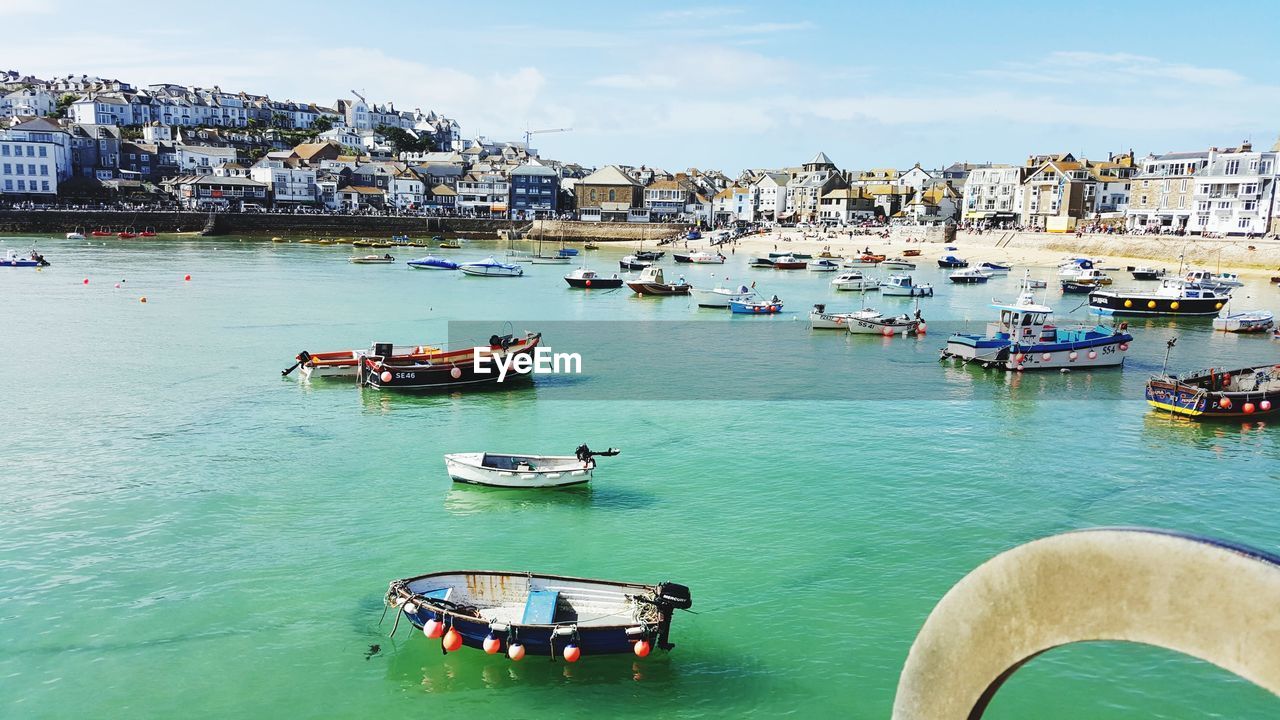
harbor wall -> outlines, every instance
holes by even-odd
[[[1016,232],[999,247],[1059,251],[1066,255],[1097,256],[1116,256],[1139,259],[1147,259],[1162,263],[1176,263],[1179,255],[1184,255],[1188,265],[1213,269],[1220,263],[1224,267],[1246,267],[1270,269],[1280,268],[1280,241],[1238,238],[1203,239],[1198,237],[1181,237],[1130,235],[1085,234],[1079,237],[1073,234]],[[988,244],[998,241],[1000,232],[986,233],[979,238],[961,231],[958,239],[962,241],[969,238],[980,244]]]
[[[216,213],[211,234],[265,236],[308,235],[317,237],[388,236],[398,234],[417,236],[438,234],[453,237],[494,237],[513,226],[512,221],[468,218],[250,213]],[[132,226],[137,232],[149,227],[160,233],[199,232],[206,228],[210,214],[202,212],[147,211],[0,210],[0,234],[63,234],[80,227],[85,233],[102,226],[114,233]],[[616,241],[655,240],[682,234],[688,226],[679,224],[640,224],[567,221],[537,221],[528,237],[536,238],[540,228],[547,239]],[[516,228],[529,228],[530,222],[514,223]]]
[[[685,234],[691,226],[687,224],[669,223],[623,223],[552,220],[540,220],[534,221],[529,237],[537,238],[540,232],[548,240],[562,238],[577,241],[593,240],[605,242],[646,240],[655,242],[659,240]]]

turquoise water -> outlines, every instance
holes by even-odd
[[[1162,362],[1165,338],[1179,336],[1173,369],[1278,361],[1277,344],[1262,338],[1213,335],[1205,322],[1138,321],[1127,368],[1091,373],[1009,375],[936,363],[944,335],[889,340],[810,332],[803,320],[811,302],[851,308],[858,296],[828,290],[829,274],[748,271],[741,252],[724,268],[681,268],[693,284],[728,273],[783,296],[791,312],[775,318],[738,318],[693,307],[690,301],[568,290],[560,266],[532,266],[522,279],[486,279],[343,262],[350,249],[218,239],[137,243],[39,242],[52,268],[1,273],[4,428],[0,467],[0,715],[5,717],[366,716],[389,713],[481,715],[887,717],[906,651],[931,607],[954,582],[996,552],[1048,534],[1095,525],[1148,525],[1201,533],[1280,551],[1280,454],[1274,424],[1193,425],[1150,413],[1141,398],[1142,381]],[[749,337],[776,326],[773,361],[720,365],[720,390],[684,400],[658,380],[650,393],[593,379],[589,347],[584,378],[543,380],[516,392],[414,397],[279,377],[297,351],[443,339],[453,320],[511,321],[517,330],[562,321],[705,320],[714,353],[683,336],[668,349],[671,378],[739,350],[721,340],[737,326]],[[453,568],[512,569],[691,585],[696,613],[676,617],[673,653],[647,659],[587,658],[573,667],[534,658],[517,665],[469,651],[442,656],[436,643],[379,621],[385,584],[395,577]],[[1157,649],[1099,643],[1055,650],[1028,664],[997,696],[988,718],[1276,717],[1280,700],[1216,668]],[[443,452],[484,449],[566,453],[581,442],[624,449],[602,463],[589,492],[509,493],[452,486],[443,472]],[[920,305],[934,329],[959,320],[980,328],[992,296],[1012,298],[1014,280],[956,289],[926,268],[940,295]],[[765,400],[781,381],[821,389],[798,400]],[[1255,285],[1250,306],[1277,308],[1275,289]],[[613,271],[620,249],[588,254],[594,268]],[[910,303],[868,295],[882,310]],[[1079,301],[1051,296],[1049,303],[1067,311]],[[25,249],[32,240],[8,238],[0,246]],[[480,242],[455,256],[485,255]]]

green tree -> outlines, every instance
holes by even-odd
[[[273,112],[270,121],[271,126],[277,128],[287,128],[289,125],[289,118],[284,112]]]
[[[374,130],[388,140],[397,153],[402,152],[431,152],[434,148],[434,143],[428,135],[415,136],[408,131],[401,128],[385,125],[380,125]]]
[[[328,132],[333,126],[333,122],[328,116],[319,116],[313,123],[311,127],[312,130],[318,133]]]
[[[49,115],[53,117],[61,118],[66,117],[69,106],[79,98],[73,93],[66,93],[59,97],[57,101],[55,110]]]

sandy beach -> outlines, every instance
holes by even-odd
[[[1177,271],[1180,254],[1191,267],[1226,270],[1252,276],[1270,276],[1280,274],[1280,241],[1236,238],[1210,239],[1125,235],[1083,235],[998,231],[979,234],[961,231],[957,233],[954,253],[971,261],[995,261],[1026,267],[1055,267],[1066,258],[1079,256],[1105,259],[1109,265],[1166,267],[1172,271]],[[846,232],[785,229],[739,239],[732,251],[754,255],[786,250],[817,255],[825,249],[839,256],[859,255],[865,249],[892,257],[908,249],[920,249],[924,259],[934,259],[948,253],[940,230],[917,227],[891,228],[889,238],[872,235],[850,235]],[[706,244],[690,242],[690,248]]]

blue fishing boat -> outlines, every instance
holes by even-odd
[[[731,299],[728,304],[732,313],[739,314],[775,314],[781,312],[783,308],[783,301],[775,295],[766,300],[738,298]]]
[[[686,238],[688,240],[697,240],[702,237],[700,231],[696,230],[691,230],[687,233]]]
[[[398,614],[392,635],[403,617],[430,640],[438,640],[446,654],[465,646],[518,661],[527,655],[560,658],[569,663],[594,656],[628,654],[646,657],[654,647],[668,652],[674,646],[668,638],[675,609],[688,610],[693,604],[688,586],[667,582],[651,585],[522,572],[457,571],[426,574],[390,582],[384,602]]]
[[[937,262],[938,266],[942,268],[966,268],[969,264],[967,260],[948,254],[938,259]]]
[[[1024,282],[1021,294],[1016,302],[1009,304],[996,302],[991,306],[1000,311],[999,320],[988,324],[985,334],[953,334],[941,352],[942,356],[1009,370],[1094,368],[1122,365],[1132,339],[1123,323],[1113,329],[1099,324],[1093,327],[1083,326],[1059,327],[1046,322],[1052,312],[1051,308],[1037,303],[1028,284]]]
[[[408,261],[407,265],[414,269],[427,270],[455,270],[459,267],[458,263],[439,256],[429,255],[424,257]]]
[[[28,258],[21,257],[14,251],[10,249],[6,253],[4,257],[0,259],[0,267],[43,267],[51,264],[41,255],[33,250]]]
[[[558,255],[562,257],[576,257],[579,253],[578,249],[565,247],[558,250]]]

